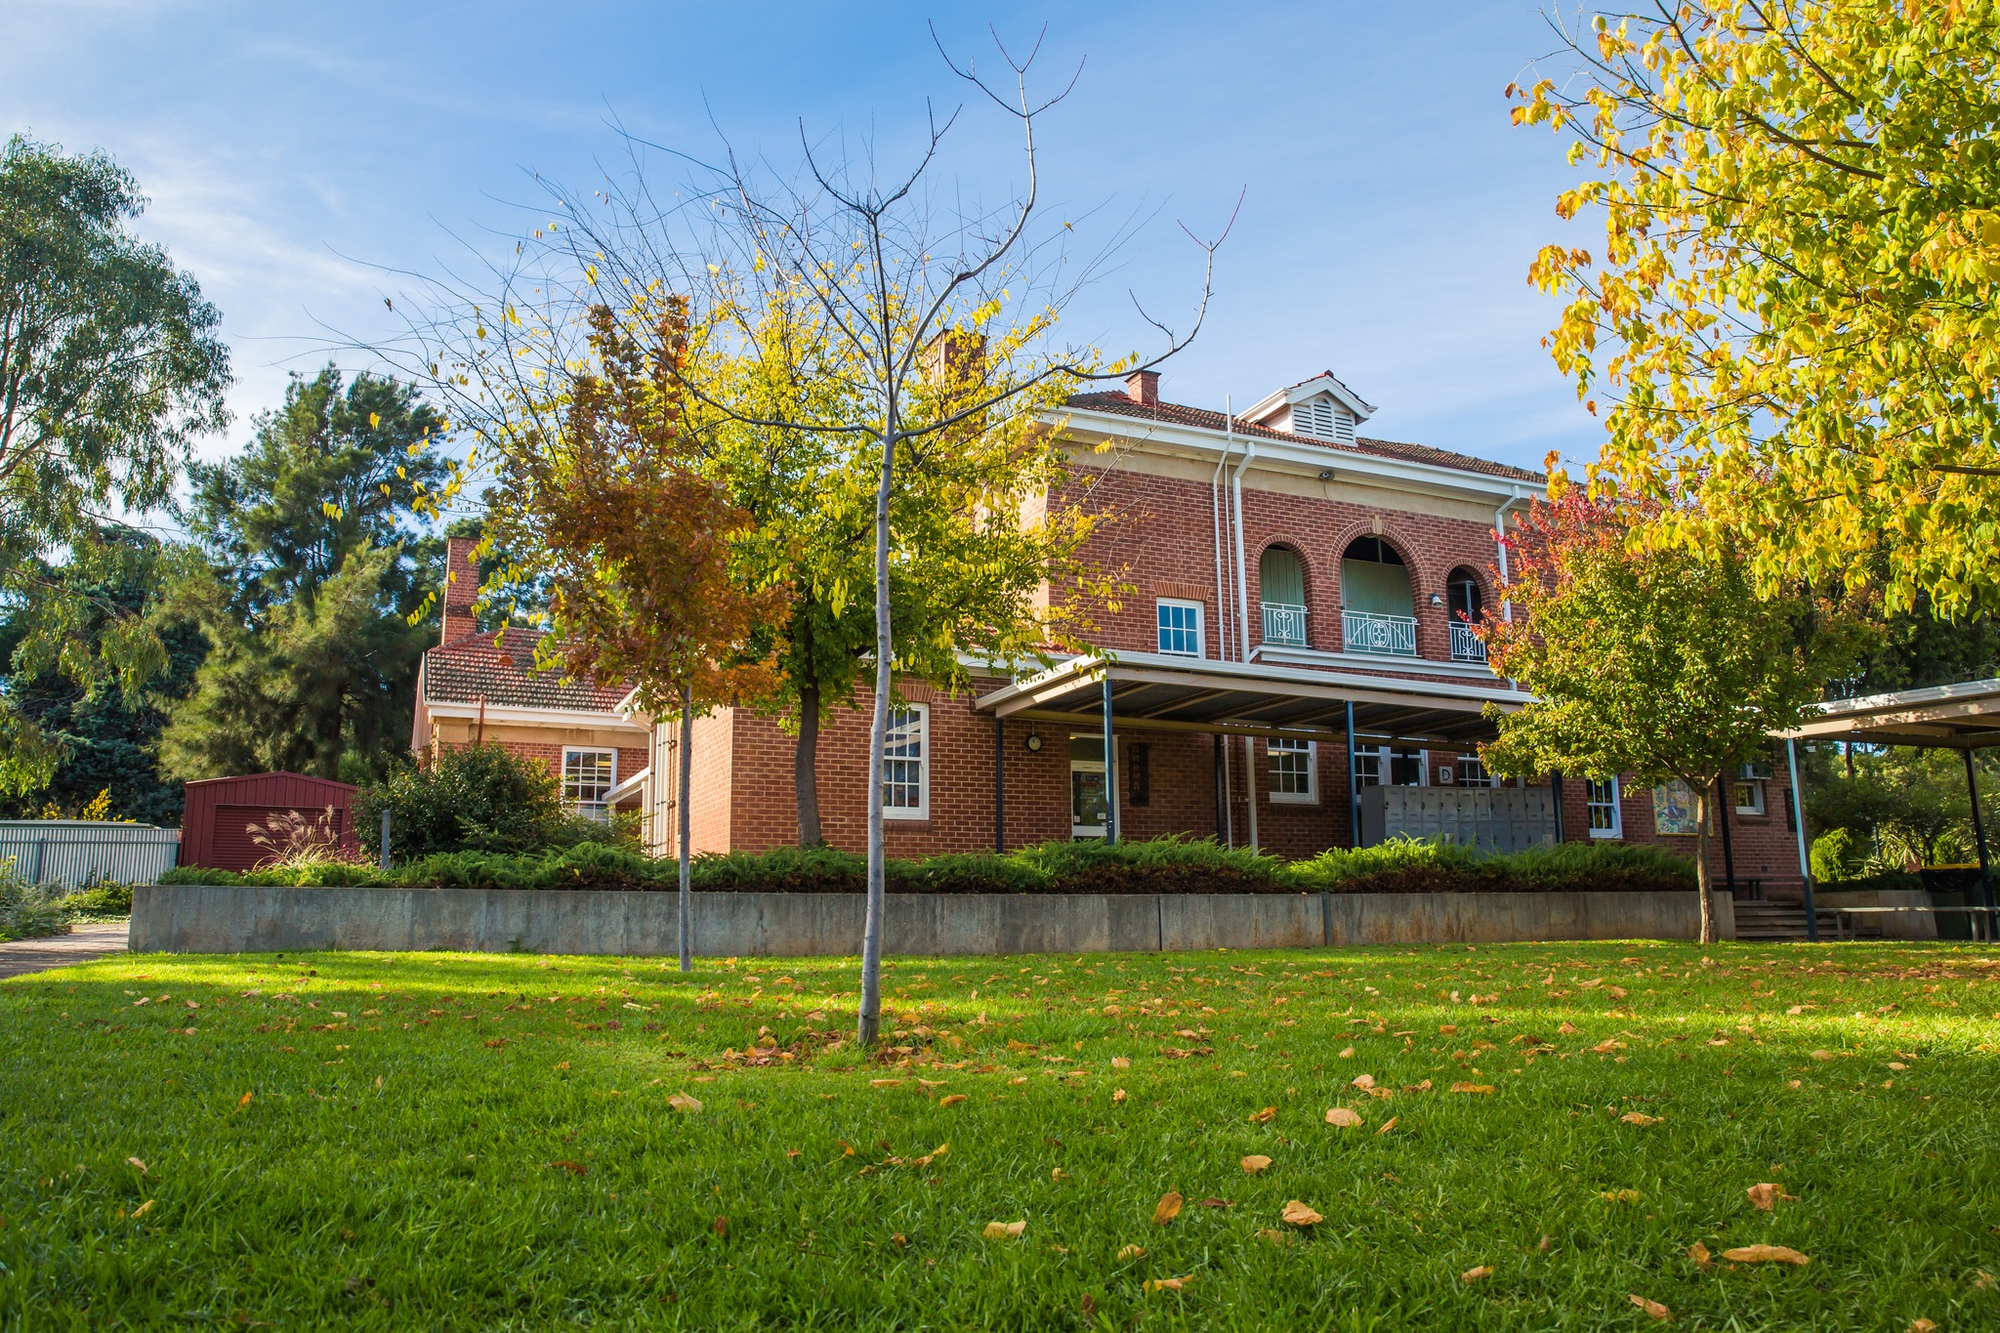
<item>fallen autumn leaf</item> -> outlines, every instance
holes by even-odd
[[[1291,1200],[1285,1204],[1281,1214],[1282,1220],[1294,1226],[1303,1228],[1317,1225],[1324,1220],[1321,1214],[1299,1200]]]
[[[1159,1199],[1153,1218],[1155,1226],[1165,1226],[1174,1220],[1181,1210],[1184,1200],[1180,1192],[1170,1191]]]
[[[1787,1247],[1764,1244],[1754,1244],[1725,1250],[1722,1254],[1723,1259],[1741,1263],[1781,1262],[1801,1266],[1811,1263],[1809,1257]]]

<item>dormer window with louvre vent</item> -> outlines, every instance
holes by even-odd
[[[1353,415],[1329,396],[1319,396],[1307,402],[1291,405],[1291,429],[1293,433],[1351,444],[1355,438],[1355,423]]]
[[[1376,409],[1362,399],[1329,372],[1324,373],[1267,396],[1244,414],[1244,419],[1255,424],[1334,444],[1354,444],[1358,424],[1371,416]]]

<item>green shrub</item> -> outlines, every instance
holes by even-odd
[[[133,892],[130,884],[101,883],[63,895],[57,902],[76,918],[124,917],[131,915]]]
[[[1696,884],[1695,868],[1690,861],[1655,847],[1608,842],[1550,844],[1510,854],[1482,855],[1470,847],[1404,838],[1361,849],[1332,849],[1288,867],[1288,878],[1300,888],[1340,892],[1500,892],[1692,889]]]
[[[400,862],[460,851],[525,852],[590,840],[563,804],[558,780],[544,764],[489,743],[443,750],[419,763],[399,766],[378,784],[362,791],[356,803],[356,834],[371,859],[380,858],[380,821],[385,809],[390,815],[392,859]]]
[[[13,856],[0,861],[0,940],[43,937],[67,933],[73,914],[54,891],[31,883],[20,874]]]
[[[1366,892],[1687,890],[1696,882],[1691,862],[1661,849],[1617,843],[1565,843],[1495,857],[1436,841],[1397,840],[1358,850],[1334,849],[1295,863],[1206,840],[1168,838],[1138,842],[1052,841],[1007,854],[965,853],[887,862],[886,888],[893,893],[1038,893]],[[430,855],[381,872],[369,866],[336,863],[274,867],[243,873],[177,868],[161,882],[300,886],[371,885],[453,888],[674,890],[678,864],[617,843],[592,841],[527,853],[467,850]],[[865,857],[835,848],[786,849],[701,855],[692,862],[692,884],[696,890],[852,893],[865,889]]]
[[[1863,874],[1871,853],[1867,841],[1850,828],[1838,827],[1829,830],[1813,840],[1809,856],[1810,871],[1816,883],[1834,883],[1854,878]]]

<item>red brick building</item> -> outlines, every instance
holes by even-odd
[[[1276,392],[1237,417],[1159,400],[1157,374],[1140,373],[1122,391],[1078,396],[1062,422],[1074,476],[1049,505],[1078,505],[1107,514],[1086,555],[1138,590],[1115,613],[1098,615],[1097,652],[1017,681],[997,672],[956,698],[921,682],[903,682],[888,754],[887,850],[893,856],[1012,847],[1053,838],[1104,835],[1107,819],[1122,838],[1191,833],[1296,856],[1353,843],[1369,786],[1444,788],[1430,803],[1471,805],[1491,782],[1476,758],[1485,701],[1511,706],[1520,696],[1490,671],[1469,622],[1509,612],[1495,595],[1493,570],[1505,562],[1496,533],[1544,487],[1541,474],[1420,445],[1368,439],[1357,428],[1374,410],[1329,373]],[[696,851],[760,850],[797,840],[791,740],[773,719],[734,708],[695,724],[691,821]],[[1536,797],[1563,839],[1614,838],[1694,850],[1685,796],[1552,777]],[[1753,768],[1734,784],[1728,848],[1714,841],[1715,876],[1782,885],[1799,883],[1785,771]],[[821,732],[818,766],[822,830],[833,845],[864,848],[870,696],[839,714]],[[655,848],[674,850],[677,727],[654,732],[645,802]]]
[[[1509,611],[1496,596],[1494,570],[1505,565],[1496,534],[1544,488],[1541,474],[1473,457],[1359,434],[1372,408],[1328,372],[1277,392],[1236,417],[1159,400],[1157,374],[1135,374],[1124,391],[1078,396],[1061,422],[1073,476],[1049,506],[1079,506],[1106,515],[1085,555],[1137,591],[1102,615],[1092,653],[1016,679],[998,669],[955,698],[917,680],[902,683],[887,754],[886,844],[892,857],[1019,846],[1052,838],[1189,834],[1299,857],[1396,830],[1399,808],[1452,817],[1506,808],[1537,838],[1610,838],[1694,850],[1685,796],[1555,777],[1503,802],[1477,760],[1485,702],[1517,707],[1522,695],[1490,672],[1470,623]],[[426,655],[413,745],[461,744],[478,735],[540,754],[566,774],[585,752],[611,756],[611,787],[565,781],[581,794],[640,803],[655,850],[674,852],[678,729],[626,715],[620,691],[532,672],[533,636],[512,630],[500,645],[470,629],[469,606],[476,581],[467,544],[454,546],[443,644]],[[690,811],[695,851],[758,850],[796,842],[792,743],[775,718],[724,708],[696,722]],[[1727,841],[1713,844],[1716,879],[1798,884],[1786,773],[1753,768],[1734,783]],[[823,832],[834,846],[864,848],[870,695],[838,715],[821,732],[817,771]]]
[[[447,541],[447,572],[440,644],[426,652],[419,669],[411,750],[418,754],[480,742],[493,743],[545,762],[562,783],[566,800],[586,812],[640,805],[651,728],[620,709],[627,688],[563,678],[559,672],[535,670],[536,631],[510,627],[500,634],[478,630],[472,614],[480,580],[470,539],[452,538]]]

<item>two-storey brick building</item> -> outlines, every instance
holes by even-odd
[[[1493,785],[1477,759],[1485,703],[1516,707],[1524,696],[1489,671],[1472,623],[1509,612],[1494,588],[1506,558],[1497,536],[1543,487],[1541,474],[1444,450],[1367,438],[1359,428],[1374,410],[1329,372],[1272,394],[1238,416],[1161,401],[1157,374],[1139,373],[1123,391],[1077,396],[1059,424],[1073,467],[1070,483],[1046,501],[1106,514],[1085,555],[1137,591],[1097,619],[1096,651],[1018,680],[995,673],[955,698],[916,680],[902,683],[887,754],[887,847],[892,857],[1011,846],[1054,838],[1190,834],[1300,857],[1366,835],[1372,786],[1472,790]],[[796,841],[791,741],[773,718],[724,708],[695,724],[691,818],[696,851],[768,848]],[[1533,788],[1557,837],[1620,838],[1694,850],[1686,794],[1551,777]],[[1784,773],[1752,768],[1733,783],[1728,839],[1714,842],[1717,883],[1728,859],[1739,882],[1798,883]],[[835,846],[864,847],[869,697],[838,716],[821,732],[818,769],[823,832]],[[657,850],[674,850],[678,727],[654,729],[643,797]],[[1436,791],[1428,806],[1481,803],[1487,798]],[[1385,796],[1372,798],[1378,837]]]
[[[1044,503],[1103,513],[1085,557],[1135,591],[1097,616],[1092,652],[1017,679],[996,671],[954,698],[921,681],[902,682],[887,753],[886,846],[893,857],[1000,847],[1066,837],[1197,835],[1298,857],[1394,832],[1463,829],[1472,814],[1516,843],[1550,837],[1654,842],[1693,852],[1688,794],[1551,776],[1504,800],[1476,756],[1491,728],[1483,706],[1517,707],[1525,696],[1489,671],[1474,623],[1511,613],[1494,586],[1507,558],[1498,535],[1544,486],[1541,474],[1465,455],[1361,434],[1372,408],[1328,372],[1272,394],[1237,416],[1161,401],[1157,374],[1140,373],[1122,391],[1079,395],[1057,424],[1073,465],[1069,483]],[[493,740],[546,760],[581,807],[638,804],[657,852],[674,852],[678,729],[632,716],[622,690],[533,671],[534,636],[511,629],[500,639],[473,631],[471,542],[452,542],[443,641],[424,660],[413,748]],[[793,742],[774,718],[723,708],[696,722],[690,811],[695,851],[757,850],[796,842]],[[1726,835],[1713,843],[1716,881],[1799,884],[1786,773],[1752,768],[1732,781]],[[822,729],[817,770],[823,832],[835,846],[864,847],[870,695]]]

